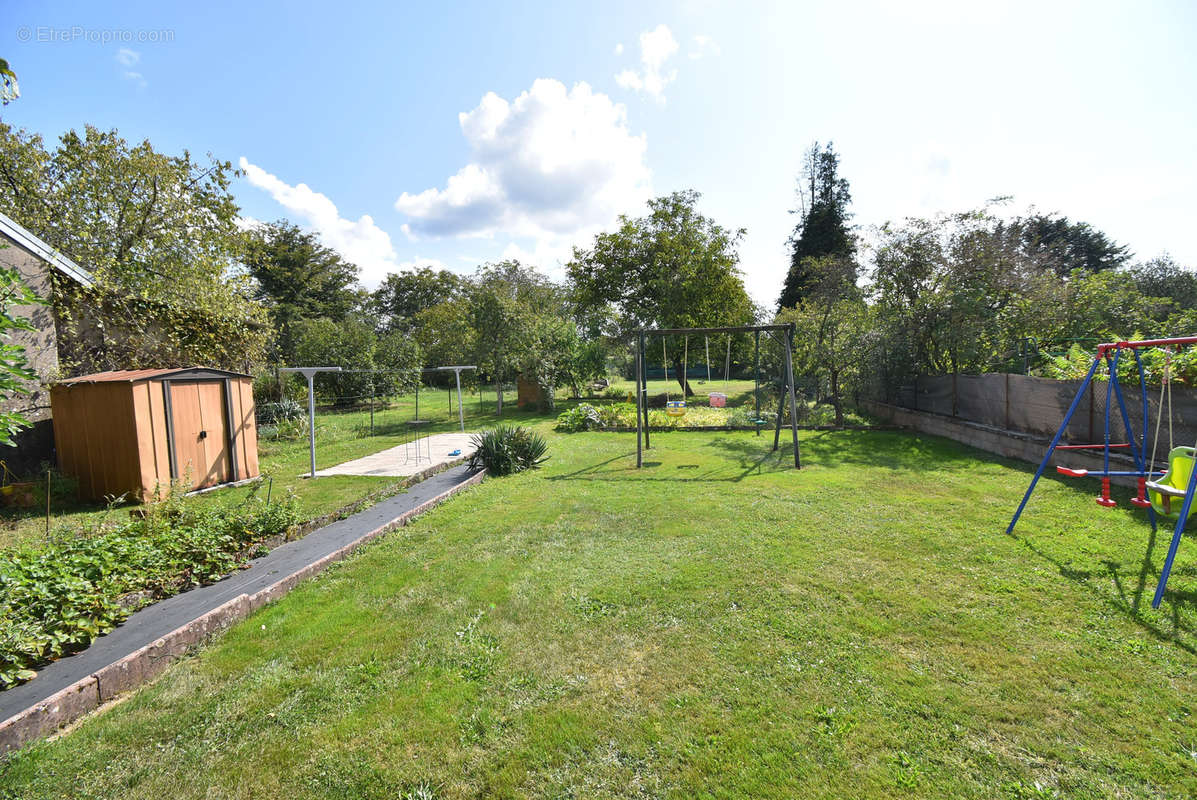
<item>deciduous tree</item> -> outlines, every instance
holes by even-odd
[[[378,319],[380,328],[387,330],[411,330],[415,324],[416,317],[423,311],[437,305],[454,300],[464,295],[468,287],[468,282],[460,276],[447,270],[437,270],[427,266],[408,271],[388,274],[379,287],[371,296],[371,306]]]
[[[292,327],[297,320],[324,318],[337,322],[344,321],[362,299],[357,283],[358,269],[318,241],[317,237],[284,220],[255,227],[246,234],[246,247],[243,262],[255,284],[254,297],[268,308],[276,333],[276,357],[290,364],[294,356]]]
[[[148,141],[132,146],[115,132],[87,127],[83,134],[67,131],[53,151],[46,151],[41,137],[0,124],[0,209],[93,272],[95,285],[87,291],[63,282],[54,296],[64,367],[73,371],[196,364],[244,369],[263,358],[270,331],[265,309],[252,299],[251,281],[238,264],[243,239],[237,227],[238,208],[228,188],[236,173],[230,163],[210,157],[198,162],[186,151],[175,157],[155,151]]]
[[[714,327],[752,323],[753,307],[744,286],[738,263],[737,247],[745,231],[727,229],[699,213],[696,206],[701,196],[697,191],[681,191],[649,201],[649,214],[639,218],[620,217],[618,230],[597,235],[590,249],[576,248],[567,268],[576,301],[582,309],[611,307],[616,317],[613,335],[626,338],[633,329],[644,327]],[[684,343],[670,341],[669,356],[684,392],[690,393],[688,384],[680,375]]]

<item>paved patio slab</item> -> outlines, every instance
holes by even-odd
[[[422,437],[418,442],[395,446],[362,458],[356,459],[325,469],[316,471],[316,477],[340,475],[405,477],[472,454],[475,448],[471,444],[473,433],[442,433]],[[461,450],[458,455],[449,455],[456,450]],[[420,454],[417,459],[417,445]]]

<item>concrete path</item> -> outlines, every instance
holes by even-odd
[[[161,671],[167,663],[216,630],[231,624],[261,605],[283,595],[297,583],[352,551],[355,547],[399,525],[482,477],[463,464],[439,473],[363,511],[284,544],[221,581],[170,597],[132,614],[122,625],[95,640],[87,649],[44,666],[34,680],[0,693],[0,754],[50,732],[80,716],[117,693],[130,689]]]
[[[316,477],[336,475],[373,476],[409,476],[428,469],[472,454],[474,449],[471,443],[473,433],[443,433],[423,437],[417,442],[397,446],[325,469],[316,471]],[[455,450],[460,450],[459,455],[449,455]]]

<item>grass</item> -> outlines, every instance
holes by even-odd
[[[298,497],[300,514],[309,519],[336,511],[370,494],[396,484],[396,478],[353,476],[334,476],[313,482],[305,478],[310,468],[307,436],[298,439],[272,441],[264,438],[259,444],[260,473],[273,481],[272,492],[294,491]],[[403,443],[406,432],[405,422],[415,417],[415,395],[394,398],[386,409],[375,410],[373,437],[370,433],[370,410],[317,409],[317,469],[321,469]],[[74,496],[74,481],[56,477],[51,500],[51,530],[73,530],[94,527],[114,512],[103,504],[80,501]],[[44,495],[34,509],[0,509],[0,549],[23,544],[37,544],[46,534]],[[429,433],[458,430],[459,420],[454,393],[453,412],[449,412],[449,393],[445,389],[421,389],[419,417],[431,421]],[[493,386],[485,391],[482,402],[463,393],[466,430],[476,430],[500,421],[496,414]],[[200,505],[240,500],[253,489],[249,486],[221,489],[193,497],[189,501]],[[516,409],[514,392],[506,392],[503,420],[512,421],[538,417]]]
[[[371,494],[397,485],[396,478],[336,475],[313,482],[305,478],[311,468],[307,436],[290,440],[273,440],[263,437],[259,443],[260,470],[265,480],[273,480],[272,492],[294,491],[299,500],[298,511],[309,520],[339,510]],[[369,410],[317,408],[317,470],[401,444],[406,436],[405,422],[416,417],[415,395],[392,398],[385,408],[376,409],[372,435]],[[50,528],[57,533],[94,528],[127,504],[113,506],[76,499],[74,480],[55,475],[52,486]],[[465,429],[474,431],[503,422],[518,423],[543,420],[547,416],[518,410],[515,391],[504,392],[504,416],[496,414],[494,388],[484,387],[482,398],[463,392]],[[33,509],[0,508],[0,549],[21,545],[37,545],[46,535],[44,494],[38,481],[39,498]],[[420,392],[419,417],[431,421],[428,433],[459,430],[455,391],[428,387]],[[654,423],[723,424],[723,417],[704,419],[705,390],[692,379],[699,400],[684,420],[669,420],[654,410]],[[251,485],[217,490],[193,497],[190,502],[204,504],[239,501],[254,489]],[[731,381],[728,387],[728,408],[753,406],[753,381]],[[649,381],[650,394],[663,393],[667,384],[663,381]],[[763,388],[760,400],[765,411],[775,408]],[[575,404],[575,400],[559,400],[557,413]],[[848,423],[855,424],[867,421],[851,412]],[[723,381],[713,382],[711,391],[724,391]],[[827,410],[822,407],[817,423],[827,421]],[[606,400],[588,400],[593,403],[615,402]]]
[[[634,437],[623,434],[550,434],[550,460],[541,471],[485,482],[262,610],[122,704],[87,719],[71,733],[20,752],[0,774],[0,797],[606,798],[921,797],[1191,797],[1197,794],[1197,729],[1192,720],[1197,659],[1197,549],[1187,540],[1161,611],[1148,605],[1167,540],[1124,505],[1111,513],[1093,505],[1091,483],[1045,480],[1014,536],[1002,532],[1031,474],[1028,468],[939,440],[896,432],[804,433],[801,473],[750,433],[659,435],[644,470],[634,470]]]

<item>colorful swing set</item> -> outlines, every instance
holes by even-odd
[[[1137,479],[1137,494],[1130,502],[1134,506],[1147,509],[1153,532],[1157,524],[1156,515],[1176,518],[1175,528],[1152,602],[1153,609],[1160,606],[1197,488],[1197,447],[1175,447],[1172,442],[1171,367],[1171,349],[1197,343],[1197,336],[1100,344],[1090,367],[1049,446],[1007,529],[1011,534],[1055,451],[1102,449],[1104,466],[1101,471],[1056,466],[1057,473],[1077,477],[1097,477],[1101,479],[1101,491],[1095,502],[1102,507],[1112,508],[1117,505],[1110,495],[1110,478],[1115,477],[1133,477]],[[1085,393],[1090,387],[1104,360],[1107,379],[1103,442],[1096,444],[1060,444],[1062,439]],[[1148,401],[1145,372],[1139,350],[1154,347],[1166,349],[1165,366],[1150,462],[1147,457]],[[1138,372],[1142,427],[1138,430],[1132,425],[1117,373],[1119,360],[1125,350],[1133,354]],[[1165,399],[1168,407],[1169,456],[1167,470],[1156,470],[1156,459]],[[1111,406],[1117,404],[1128,442],[1111,443]],[[1134,470],[1110,470],[1110,453],[1114,450],[1130,450]],[[1178,510],[1173,501],[1181,499]]]

